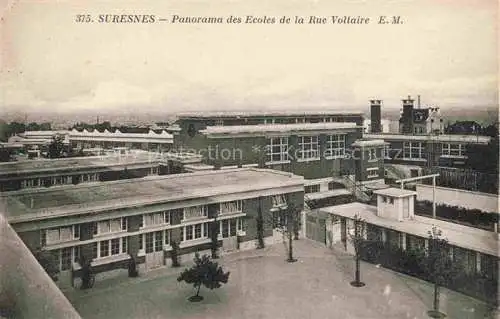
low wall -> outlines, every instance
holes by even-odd
[[[456,206],[468,209],[477,209],[486,212],[498,212],[498,197],[497,195],[452,188],[440,187],[436,186],[436,192],[435,196],[437,204],[444,204],[450,206]],[[433,198],[433,188],[431,185],[417,184],[416,188],[417,194],[417,200],[422,201],[428,201],[432,202]]]
[[[17,318],[70,318],[81,318],[74,308],[59,289],[2,215],[0,213],[0,307],[12,313],[12,317]]]

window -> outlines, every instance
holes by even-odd
[[[111,254],[114,255],[119,254],[120,252],[120,240],[118,239],[112,239],[111,242]]]
[[[208,235],[209,223],[201,223],[199,224],[186,226],[182,228],[181,229],[181,238],[183,241],[194,240],[204,238],[208,238]]]
[[[310,159],[319,159],[319,155],[318,136],[301,136],[299,140],[299,159],[305,160]]]
[[[387,197],[383,196],[382,197],[382,202],[385,203],[387,202]]]
[[[394,204],[394,198],[390,197],[389,198],[389,202],[390,204]]]
[[[367,176],[368,178],[379,177],[379,168],[377,167],[373,168],[367,168]]]
[[[312,185],[306,186],[304,187],[305,193],[315,193],[320,192],[320,185],[318,184],[314,184],[316,185]]]
[[[219,228],[220,226],[220,233],[222,237],[222,238],[226,238],[234,236],[236,236],[238,231],[243,231],[244,227],[243,224],[243,220],[240,218],[232,218],[234,219],[229,219],[220,221]]]
[[[154,250],[157,251],[162,251],[163,249],[163,241],[164,243],[163,234],[165,234],[161,231],[159,231],[154,233],[155,235],[155,239]]]
[[[126,218],[117,218],[115,219],[108,220],[97,222],[96,228],[97,230],[94,229],[94,234],[96,235],[103,234],[120,232],[127,229],[127,223]]]
[[[229,214],[242,211],[242,201],[240,200],[236,200],[238,201],[225,202],[221,203],[220,206],[220,213],[223,214]]]
[[[41,232],[41,242],[42,246],[63,242],[79,239],[80,233],[80,225],[72,225],[74,226],[61,227],[43,230]]]
[[[267,158],[269,162],[281,162],[289,160],[288,155],[288,137],[279,137],[277,138],[272,138],[268,140],[267,151]]]
[[[149,176],[156,175],[158,175],[158,167],[151,167],[148,173]]]
[[[51,185],[60,185],[71,184],[72,182],[72,177],[70,176],[53,176],[55,177],[51,177]]]
[[[29,188],[40,187],[40,179],[38,178],[34,179],[23,180],[21,183],[21,188]]]
[[[193,238],[193,227],[192,225],[190,226],[186,226],[185,230],[186,236],[186,240],[192,240]]]
[[[376,161],[377,159],[376,149],[368,149],[367,151],[368,157],[368,161]]]
[[[286,205],[286,199],[284,195],[283,194],[281,195],[276,195],[272,196],[272,201],[273,207],[280,207]]]
[[[215,126],[223,126],[224,124],[224,120],[221,119],[217,119],[215,122]]]
[[[68,247],[56,250],[50,252],[54,255],[56,262],[56,267],[61,271],[71,270],[73,262],[78,262],[80,258],[80,248],[81,247],[78,246],[74,247]]]
[[[325,154],[324,153],[325,158],[341,158],[345,156],[345,135],[329,135],[331,136],[327,136]]]
[[[106,240],[94,243],[92,249],[92,256],[94,259],[99,258],[103,258],[124,253],[127,253],[127,238],[114,238],[116,239]]]
[[[442,144],[442,155],[451,156],[464,156],[465,154],[465,145],[463,144]]]
[[[404,158],[415,159],[420,159],[424,158],[424,151],[423,146],[421,142],[404,142],[403,153]]]
[[[183,218],[184,220],[195,219],[206,217],[208,216],[207,206],[203,205],[199,205],[201,206],[196,206],[188,207],[184,208],[183,213]]]
[[[143,227],[148,227],[157,225],[161,225],[170,224],[170,211],[165,211],[163,212],[151,213],[143,215]]]
[[[100,251],[99,256],[101,257],[105,257],[109,255],[109,241],[101,241],[100,244]]]

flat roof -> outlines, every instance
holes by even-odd
[[[405,197],[415,195],[417,195],[417,192],[404,189],[394,188],[385,188],[383,189],[373,190],[374,195],[375,194],[382,195],[392,197]]]
[[[357,202],[335,206],[331,206],[319,209],[321,212],[353,219],[356,214],[370,224],[394,230],[421,237],[428,238],[428,233],[434,225],[442,231],[443,238],[446,238],[451,245],[457,246],[495,256],[499,256],[499,252],[498,243],[499,235],[496,233],[462,225],[420,216],[414,216],[414,219],[410,219],[401,221],[393,220],[377,216],[377,207]]]
[[[233,134],[256,133],[275,133],[301,131],[322,131],[326,130],[349,129],[361,128],[361,126],[357,126],[355,122],[323,122],[319,123],[308,123],[286,124],[270,124],[248,125],[220,126],[209,126],[200,132],[207,135],[216,134]]]
[[[460,143],[464,143],[487,144],[491,141],[491,137],[487,136],[465,135],[446,134],[436,135],[419,135],[397,134],[363,134],[363,138],[370,139],[394,140],[415,141],[433,141],[437,142]]]
[[[186,112],[178,114],[178,119],[191,118],[226,118],[249,117],[256,117],[279,116],[309,116],[313,115],[324,116],[349,115],[364,115],[364,112],[356,111],[343,111],[313,110],[306,111],[233,111],[225,112],[227,111],[203,112]]]
[[[265,169],[243,168],[230,170],[220,170],[147,177],[140,179],[132,179],[107,182],[71,185],[34,190],[24,190],[0,194],[0,199],[6,202],[6,210],[9,217],[18,217],[49,216],[64,216],[72,212],[78,214],[87,210],[92,211],[151,204],[157,202],[165,202],[207,197],[253,191],[294,186],[303,189],[303,177],[280,171]]]
[[[113,165],[128,165],[138,163],[142,163],[150,161],[151,163],[159,159],[150,153],[144,152],[136,152],[128,154],[79,157],[56,159],[37,159],[12,162],[0,163],[0,176],[2,175],[16,173],[41,172],[53,171],[65,169],[88,168],[103,167]]]

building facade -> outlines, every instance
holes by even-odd
[[[191,260],[193,252],[209,250],[212,244],[211,233],[217,227],[217,242],[222,252],[254,248],[257,241],[257,217],[262,214],[263,237],[267,243],[274,241],[276,223],[273,219],[277,212],[292,206],[299,210],[303,209],[304,189],[303,178],[289,173],[248,168],[242,169],[180,174],[139,179],[108,182],[95,185],[78,185],[38,190],[26,190],[3,193],[1,197],[7,208],[7,219],[31,251],[45,250],[51,252],[55,258],[60,274],[60,285],[74,285],[81,275],[81,260],[90,261],[93,271],[98,274],[127,269],[132,258],[139,266],[140,272],[169,264],[173,241],[178,244],[181,261]]]

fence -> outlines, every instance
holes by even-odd
[[[465,169],[461,169],[441,167],[434,167],[424,169],[424,175],[439,174],[440,176],[436,178],[436,185],[438,186],[447,187],[494,194],[498,194],[498,176],[491,174]],[[423,184],[431,184],[432,181],[423,180]]]

